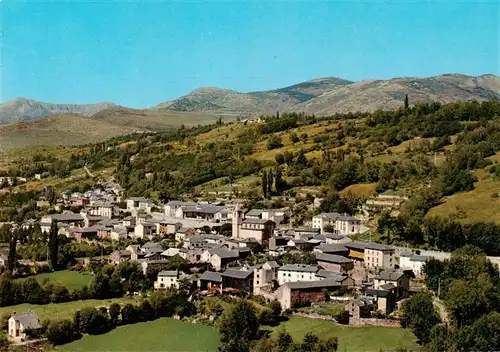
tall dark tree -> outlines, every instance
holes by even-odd
[[[274,181],[273,174],[272,170],[269,170],[268,174],[267,189],[268,187],[267,191],[268,195],[271,195],[272,191],[272,189]]]
[[[49,236],[48,247],[49,263],[52,269],[54,270],[58,270],[58,261],[59,243],[59,239],[57,221],[54,220],[51,225]]]
[[[262,173],[261,186],[262,184],[263,197],[266,198],[267,198],[268,190],[268,179],[266,170],[263,170]]]
[[[14,269],[17,261],[16,258],[17,235],[16,231],[13,231],[10,238],[9,245],[8,261],[7,265],[9,272],[13,272]]]
[[[409,107],[409,103],[408,94],[406,94],[405,97],[404,101],[404,105],[405,109],[408,109]]]
[[[277,195],[281,195],[282,193],[285,189],[287,184],[285,180],[282,177],[282,173],[281,168],[278,167],[276,170],[275,175],[275,187]]]
[[[403,303],[404,324],[412,329],[413,333],[416,335],[420,342],[424,344],[428,342],[431,330],[440,322],[440,320],[434,308],[431,295],[424,293],[417,293],[406,301]]]
[[[114,303],[110,305],[109,310],[110,322],[113,326],[117,326],[119,322],[119,317],[121,310],[121,308],[119,304],[118,303]]]
[[[222,315],[219,326],[220,337],[222,344],[222,350],[230,352],[245,352],[250,350],[251,341],[256,338],[259,327],[258,320],[253,305],[247,301],[241,301]]]

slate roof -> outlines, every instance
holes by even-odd
[[[52,220],[61,221],[83,221],[84,219],[82,215],[80,214],[53,214],[49,216],[51,216]]]
[[[221,273],[209,271],[205,271],[200,277],[199,279],[202,280],[207,281],[218,282],[222,282],[222,278]]]
[[[385,297],[389,296],[391,292],[387,290],[383,290],[371,289],[372,288],[366,289],[365,294],[365,295],[369,296],[378,297]]]
[[[265,224],[269,222],[273,222],[272,220],[266,219],[259,219],[247,218],[242,221],[243,224]]]
[[[180,206],[184,213],[185,212],[199,213],[208,214],[215,214],[219,212],[225,208],[226,207],[207,204],[198,204],[194,205],[188,205]]]
[[[402,277],[403,275],[404,277],[404,273],[399,271],[394,271],[386,270],[388,271],[383,271],[379,273],[380,274],[375,277],[375,279],[390,281],[396,281]]]
[[[275,261],[268,261],[266,262],[270,267],[275,269],[280,267],[278,263]]]
[[[316,253],[316,259],[319,261],[324,261],[339,264],[343,264],[350,263],[353,261],[345,257],[338,255],[322,253]]]
[[[127,200],[131,200],[135,202],[142,202],[153,203],[152,199],[143,197],[130,197],[132,198],[128,198]]]
[[[42,328],[42,326],[38,317],[34,312],[24,312],[26,313],[17,314],[13,314],[12,317],[14,320],[18,321],[23,325],[24,329],[38,329]]]
[[[347,247],[343,244],[321,244],[317,247],[316,247],[318,250],[324,253],[333,253],[346,252],[348,251]]]
[[[222,259],[234,258],[238,258],[239,256],[238,252],[227,250],[229,249],[221,248],[216,248],[214,249],[210,249],[208,250],[211,255],[217,255]]]
[[[341,240],[346,237],[348,237],[347,235],[343,235],[335,233],[326,233],[325,232],[324,237],[327,238],[334,240]]]
[[[324,279],[326,280],[312,281],[303,281],[291,282],[285,283],[290,289],[295,290],[305,289],[322,288],[341,287],[341,284],[334,280],[330,279]]]
[[[178,273],[176,270],[170,270],[168,271],[161,271],[158,273],[158,277],[171,277],[175,276],[176,277]]]
[[[315,266],[302,264],[287,264],[278,269],[281,271],[288,271],[307,272],[315,272],[319,269]]]
[[[349,278],[348,276],[339,273],[328,271],[329,270],[320,269],[316,274],[317,277],[319,277],[327,279],[331,279],[340,283]]]
[[[232,269],[228,269],[222,273],[221,276],[224,277],[232,278],[237,279],[246,279],[253,274],[253,271],[240,270]]]
[[[247,216],[249,216],[260,217],[261,215],[264,211],[263,209],[252,209],[245,214]]]
[[[388,284],[381,285],[380,288],[386,290],[390,291],[391,290],[397,287],[395,285],[391,283],[386,283]]]
[[[316,216],[322,218],[326,220],[332,221],[341,220],[339,221],[354,220],[360,220],[346,213],[342,214],[337,213],[333,212],[335,213],[322,213]]]

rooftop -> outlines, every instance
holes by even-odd
[[[316,253],[316,259],[319,261],[323,261],[340,264],[352,263],[352,260],[349,259],[345,257],[338,255],[323,253]]]
[[[375,276],[375,279],[381,280],[392,281],[396,281],[401,278],[404,274],[403,272],[397,271],[386,270],[379,273],[379,275]]]
[[[340,221],[351,221],[353,220],[358,221],[360,220],[346,213],[342,214],[336,213],[322,213],[320,214],[315,216],[315,217],[325,219],[323,220],[335,221],[339,220]]]
[[[222,278],[221,273],[209,271],[205,271],[200,277],[199,279],[202,280],[216,282],[222,282]]]
[[[318,270],[317,266],[308,265],[304,264],[287,264],[282,266],[279,270],[282,271],[288,271],[307,272],[315,272]]]
[[[29,312],[22,313],[18,314],[14,314],[11,316],[14,320],[18,321],[23,325],[24,329],[37,329],[42,328],[42,326],[38,317],[34,312],[29,311]]]
[[[253,271],[240,270],[232,269],[228,269],[220,275],[222,275],[222,277],[224,277],[239,279],[246,279],[253,274]]]
[[[177,274],[179,273],[175,270],[170,270],[168,271],[161,271],[158,273],[158,277],[171,277],[179,275]]]
[[[321,288],[341,287],[341,284],[334,280],[330,279],[324,279],[326,280],[312,281],[305,281],[289,282],[284,285],[288,286],[290,289],[294,290],[306,289]]]

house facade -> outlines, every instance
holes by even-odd
[[[326,232],[324,228],[332,227],[335,233],[343,235],[347,235],[356,234],[360,232],[361,228],[361,221],[358,219],[347,214],[331,213],[322,213],[317,215],[312,218],[312,224],[313,228],[318,228],[322,233]]]
[[[41,323],[37,315],[33,312],[29,311],[24,313],[18,314],[14,314],[9,318],[8,323],[8,336],[17,341],[21,341],[26,340],[28,336],[27,336],[26,332],[29,330],[37,330],[42,328]]]
[[[313,281],[317,280],[316,275],[315,275],[318,269],[316,266],[301,264],[288,264],[284,265],[277,270],[278,278],[278,282],[280,286],[288,282],[307,281]]]

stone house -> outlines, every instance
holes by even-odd
[[[318,265],[322,268],[329,271],[341,273],[346,273],[354,268],[354,262],[350,259],[339,255],[322,253],[316,253],[316,257]]]
[[[8,336],[17,341],[21,341],[26,340],[27,336],[27,332],[30,330],[37,330],[43,328],[38,317],[34,312],[29,311],[27,312],[18,314],[14,313],[8,320]]]

